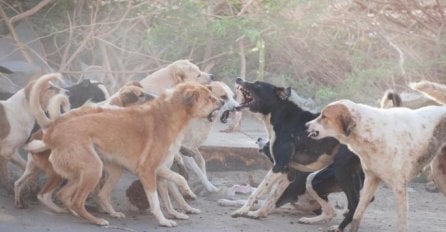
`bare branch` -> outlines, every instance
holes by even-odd
[[[10,18],[9,22],[12,24],[13,24],[27,17],[31,16],[37,12],[52,1],[53,0],[43,0],[40,2],[32,8],[24,12],[14,16],[15,17]]]

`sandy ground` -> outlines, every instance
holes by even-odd
[[[151,213],[137,211],[128,202],[125,196],[125,190],[135,177],[127,173],[120,182],[119,186],[113,193],[113,202],[116,209],[125,213],[127,217],[123,219],[115,219],[90,207],[92,214],[108,219],[112,226],[102,227],[89,224],[84,220],[69,214],[54,214],[37,202],[31,203],[27,209],[15,209],[13,197],[0,188],[0,232],[15,232],[34,231],[38,232],[61,231],[67,232],[90,231],[136,231],[140,232],[149,231],[183,232],[212,231],[220,232],[229,231],[251,232],[270,231],[326,231],[329,226],[339,224],[342,219],[342,209],[338,212],[337,217],[330,222],[316,225],[303,225],[298,223],[298,219],[303,216],[310,216],[288,209],[281,209],[265,218],[258,220],[243,218],[232,218],[230,215],[237,207],[222,207],[216,204],[218,199],[227,198],[227,191],[230,186],[247,182],[249,175],[253,175],[258,183],[263,177],[267,170],[253,170],[249,171],[239,171],[209,172],[210,179],[221,191],[210,194],[201,194],[196,201],[189,202],[192,206],[201,209],[201,214],[191,215],[188,220],[177,220],[178,226],[174,228],[167,228],[158,226],[157,222]],[[425,191],[424,184],[412,183],[409,190],[409,227],[411,232],[446,232],[446,198],[438,193],[432,193]],[[396,211],[395,202],[392,192],[388,188],[381,186],[374,201],[367,210],[359,231],[369,232],[384,231],[396,231]],[[242,137],[233,135],[227,140],[217,133],[209,142],[217,140],[226,144],[230,141],[247,141],[252,147],[257,137],[266,135],[262,125],[254,120],[248,118],[242,122]],[[331,204],[342,206],[347,205],[343,192],[330,195]],[[237,195],[238,198],[247,198],[247,195]],[[220,125],[214,129],[218,130],[226,127]]]

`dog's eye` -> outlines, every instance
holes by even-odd
[[[201,77],[201,73],[200,72],[197,76],[197,78],[200,78]]]
[[[226,100],[228,99],[228,96],[227,95],[223,95],[222,97],[221,95],[221,99]]]
[[[321,119],[325,119],[327,117],[325,115],[321,115]]]

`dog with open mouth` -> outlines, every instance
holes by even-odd
[[[446,157],[446,108],[442,106],[428,106],[414,110],[402,107],[383,109],[361,104],[348,100],[339,100],[326,105],[320,115],[306,124],[310,136],[315,139],[322,139],[330,137],[338,138],[340,142],[348,145],[360,157],[365,175],[365,179],[359,202],[352,221],[350,231],[357,232],[364,213],[376,191],[381,181],[388,185],[393,190],[396,200],[398,220],[398,231],[408,231],[408,198],[407,187],[411,179],[433,160]],[[440,166],[434,167],[441,170],[438,174],[437,179],[446,180],[445,167]]]
[[[279,198],[287,198],[284,193],[289,194],[289,190],[299,185],[305,185],[305,181],[298,184],[293,177],[299,172],[309,173],[319,171],[319,173],[311,174],[306,182],[313,191],[313,196],[321,199],[320,203],[323,211],[322,216],[308,220],[303,220],[302,223],[313,223],[326,220],[333,214],[328,212],[331,208],[326,200],[329,193],[336,192],[340,189],[346,193],[349,201],[349,212],[340,224],[329,229],[333,231],[342,231],[350,222],[359,198],[359,191],[361,187],[361,168],[356,156],[348,149],[333,138],[328,138],[321,140],[315,140],[309,137],[304,124],[320,115],[303,110],[296,103],[289,100],[290,90],[264,82],[257,81],[253,83],[237,79],[236,82],[242,87],[243,101],[236,109],[248,108],[251,112],[258,113],[263,120],[269,139],[269,144],[265,146],[265,152],[273,163],[273,168],[268,172],[260,185],[251,195],[241,208],[232,213],[232,217],[245,216],[253,218],[265,217]],[[272,192],[264,205],[255,211],[251,211],[254,205],[262,195],[268,192]],[[325,170],[336,170],[342,174],[341,180]],[[342,169],[346,169],[348,173],[343,174]],[[325,169],[330,164],[335,166]]]

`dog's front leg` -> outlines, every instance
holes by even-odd
[[[281,175],[276,182],[278,183],[276,184],[275,184],[273,189],[267,199],[261,206],[258,210],[254,211],[251,211],[247,212],[247,216],[251,218],[257,219],[259,218],[266,217],[275,207],[277,201],[283,193],[288,186],[289,186],[290,182],[287,177],[287,175]]]
[[[364,169],[365,176],[364,185],[361,191],[360,198],[357,208],[354,214],[353,219],[351,223],[350,232],[356,232],[358,231],[360,222],[366,209],[374,195],[377,189],[380,182],[380,179],[372,173],[370,172],[366,172]]]
[[[280,173],[274,173],[271,169],[266,175],[258,187],[249,197],[247,201],[242,207],[235,211],[230,215],[233,217],[238,217],[247,215],[248,212],[253,208],[255,203],[260,199],[260,197],[270,190],[272,186],[281,176],[285,176],[286,178],[286,174]]]
[[[193,214],[197,214],[201,212],[201,210],[191,207],[185,200],[183,196],[178,189],[177,185],[173,182],[168,182],[168,186],[169,194],[171,194],[173,199],[175,200],[177,207],[178,207],[182,210],[187,213]]]
[[[157,173],[159,177],[160,177],[173,182],[179,186],[183,194],[191,198],[192,199],[196,199],[196,196],[190,188],[186,181],[184,177],[166,167],[162,166],[164,167],[160,167]]]
[[[148,199],[150,207],[150,209],[152,213],[158,221],[160,225],[168,227],[173,227],[177,225],[176,221],[170,220],[165,218],[161,210],[160,205],[157,188],[157,176],[155,172],[151,170],[137,174],[144,188],[144,190]]]
[[[187,219],[190,217],[187,215],[179,212],[174,209],[170,199],[168,188],[168,180],[167,180],[163,178],[159,178],[157,183],[158,187],[158,192],[160,196],[162,202],[168,214],[174,218],[179,219]]]

